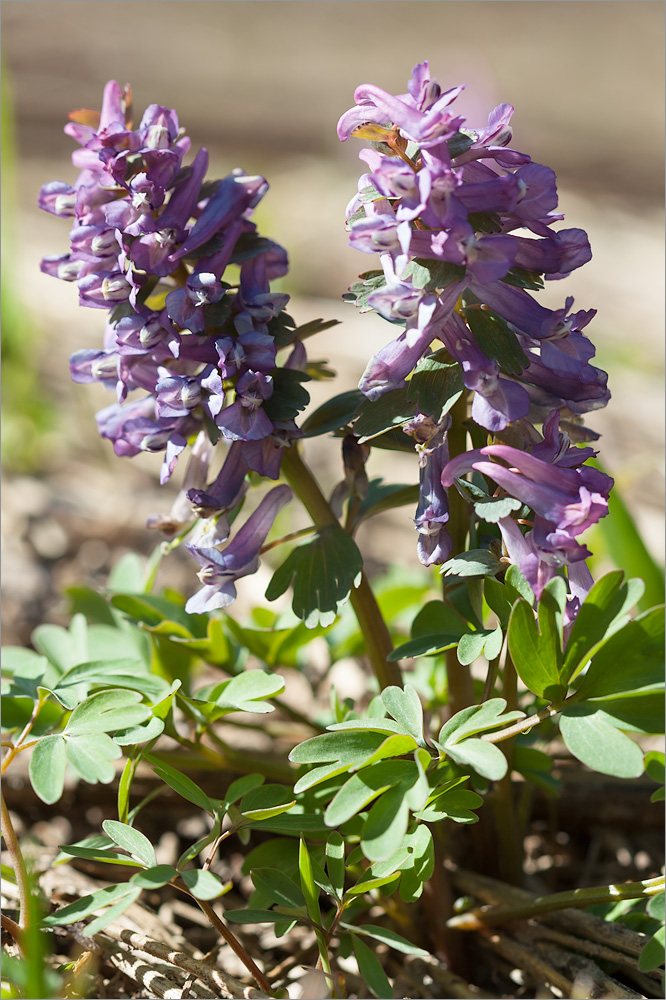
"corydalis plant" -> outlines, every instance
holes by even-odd
[[[370,402],[382,398],[384,409],[406,407],[401,392],[425,355],[450,365],[444,393],[429,410],[418,399],[413,419],[401,421],[405,432],[414,436],[421,463],[421,497],[415,523],[419,534],[419,559],[425,564],[445,564],[455,545],[447,530],[449,507],[448,488],[473,469],[497,483],[498,495],[514,499],[513,505],[488,519],[499,523],[507,560],[517,563],[538,597],[559,568],[567,566],[570,592],[569,618],[592,583],[584,560],[591,554],[576,536],[606,513],[612,479],[584,464],[596,452],[570,444],[598,437],[581,425],[581,415],[608,403],[607,375],[589,363],[596,351],[583,332],[596,310],[572,312],[572,297],[558,310],[545,309],[530,295],[548,280],[562,279],[592,257],[586,233],[579,229],[553,229],[564,217],[557,212],[556,178],[553,171],[510,147],[512,106],[503,103],[492,111],[484,128],[471,129],[450,109],[463,87],[441,92],[425,61],[414,68],[407,94],[395,96],[373,85],[357,87],[356,106],[340,117],[338,138],[361,137],[373,143],[359,154],[367,167],[347,211],[351,245],[364,253],[379,253],[382,270],[364,273],[350,294],[362,311],[373,309],[389,321],[405,325],[403,331],[371,359],[358,386]],[[475,443],[493,442],[464,455],[449,454],[451,409],[462,394],[472,397],[470,415],[456,407]],[[524,536],[514,518],[524,503],[534,511],[530,529]],[[444,348],[430,356],[434,340]]]
[[[305,349],[284,307],[289,296],[271,291],[270,282],[288,272],[287,254],[278,244],[259,235],[250,215],[269,187],[265,179],[236,170],[222,180],[207,181],[208,152],[201,148],[188,166],[183,161],[191,146],[173,110],[151,104],[137,128],[133,128],[130,90],[110,81],[105,88],[101,113],[83,109],[73,112],[64,130],[83,146],[71,158],[81,172],[73,185],[55,180],[40,191],[39,206],[55,215],[73,218],[69,254],[44,258],[42,271],[78,285],[80,305],[109,310],[102,349],[78,350],[70,360],[72,378],[78,382],[99,382],[117,393],[117,401],[96,414],[99,431],[122,457],[145,452],[165,452],[160,481],[167,482],[189,440],[193,445],[183,489],[169,515],[152,517],[150,523],[173,535],[185,530],[197,515],[201,518],[188,546],[201,565],[204,588],[190,603],[193,611],[225,606],[235,598],[234,580],[256,569],[258,551],[280,506],[289,498],[286,486],[241,530],[242,538],[220,561],[219,546],[229,538],[229,512],[243,499],[250,469],[274,481],[279,475],[283,448],[299,435],[294,418],[309,400],[301,383],[307,379]],[[230,445],[218,476],[207,486],[209,467],[218,439]],[[277,354],[286,347],[290,352],[279,367]],[[224,279],[234,264],[240,277]]]

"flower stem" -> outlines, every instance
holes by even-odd
[[[520,884],[522,877],[522,860],[523,856],[522,839],[517,828],[512,777],[512,764],[514,753],[514,737],[504,741],[503,751],[507,760],[507,773],[497,782],[493,798],[493,810],[498,839],[500,866],[502,877],[513,884]],[[507,649],[503,675],[503,696],[506,702],[506,711],[515,711],[517,703],[517,673]]]
[[[19,895],[20,912],[19,919],[19,927],[21,931],[26,929],[29,911],[29,899],[30,893],[25,863],[4,797],[0,793],[1,811],[2,833],[13,867],[16,878]]]
[[[506,729],[490,733],[483,733],[480,738],[488,742],[495,743],[502,742],[529,730],[541,722],[557,714],[561,710],[562,706],[551,705],[528,717],[519,721]]]
[[[540,897],[529,901],[486,908],[477,908],[451,918],[448,922],[448,926],[461,930],[477,930],[489,925],[537,915],[571,907],[586,907],[597,903],[616,902],[621,900],[647,898],[656,894],[664,889],[664,875],[643,881],[616,885],[576,889]]]
[[[457,649],[446,651],[446,667],[448,686],[450,713],[454,715],[475,702],[472,679],[469,667],[460,664],[457,657]],[[452,555],[456,555],[464,551],[469,522],[467,503],[457,489],[449,489],[449,515],[448,528],[453,542]],[[468,393],[464,391],[451,409],[452,424],[447,435],[450,460],[467,451],[467,433],[464,422],[467,416]],[[445,600],[452,587],[458,585],[458,581],[443,578],[443,595]]]
[[[259,988],[268,994],[272,993],[270,984],[246,950],[227,926],[217,914],[210,903],[194,896],[185,885],[178,881],[171,883],[194,900],[223,939],[231,948],[252,976]]]
[[[402,678],[399,664],[386,659],[394,647],[388,628],[383,618],[365,573],[363,571],[359,586],[352,589],[350,599],[361,630],[372,669],[381,689],[393,685],[402,686]],[[282,473],[310,515],[314,523],[322,526],[339,524],[312,473],[303,461],[296,446],[285,449],[282,461]]]

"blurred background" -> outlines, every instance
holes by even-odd
[[[344,322],[309,342],[310,357],[327,359],[339,373],[337,385],[314,384],[313,403],[355,385],[370,355],[389,339],[384,321],[342,304],[341,293],[373,261],[346,247],[344,207],[357,188],[359,142],[338,143],[334,126],[360,83],[374,83],[394,93],[404,92],[413,64],[427,58],[443,89],[466,81],[467,90],[457,105],[472,127],[485,124],[489,110],[502,101],[515,105],[513,146],[555,169],[566,225],[588,230],[594,260],[563,283],[553,282],[539,300],[557,309],[571,293],[578,308],[597,307],[598,315],[587,331],[597,347],[597,364],[609,372],[612,399],[607,409],[590,414],[589,425],[602,434],[600,458],[617,483],[617,510],[589,544],[597,553],[597,571],[619,561],[635,572],[654,573],[642,543],[657,563],[663,562],[663,290],[664,7],[658,2],[258,2],[224,0],[155,2],[53,2],[6,0],[3,4],[3,502],[5,643],[24,642],[40,620],[61,621],[63,587],[78,582],[101,582],[124,550],[150,551],[159,539],[144,527],[147,514],[168,509],[178,486],[158,487],[159,455],[120,461],[97,436],[93,413],[111,400],[101,387],[72,385],[66,359],[76,349],[100,345],[105,314],[77,306],[76,289],[39,273],[41,256],[66,252],[68,223],[36,209],[41,184],[77,176],[69,160],[74,144],[61,130],[71,109],[100,106],[103,86],[110,77],[133,86],[136,121],[150,102],[175,107],[195,149],[204,144],[211,152],[211,177],[222,176],[235,166],[267,176],[272,187],[256,215],[261,231],[289,249],[292,270],[281,286],[294,298],[289,311],[300,324],[319,316]],[[359,542],[377,570],[396,562],[417,570],[411,509],[384,516]],[[319,440],[305,453],[329,488],[341,477],[338,442]],[[372,454],[370,473],[409,482],[417,475],[411,459],[385,452]],[[164,580],[194,590],[194,563],[173,555]],[[251,578],[257,600],[263,579]],[[639,527],[636,535],[619,498]]]

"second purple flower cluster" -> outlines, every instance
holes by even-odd
[[[420,560],[427,565],[444,563],[450,554],[447,487],[474,469],[494,479],[502,491],[533,507],[534,529],[524,536],[511,517],[499,521],[509,559],[517,562],[538,596],[558,567],[567,565],[572,594],[591,582],[584,560],[590,553],[575,537],[606,513],[612,479],[582,464],[594,452],[572,446],[571,441],[596,437],[581,426],[580,415],[608,403],[607,374],[589,363],[596,350],[583,332],[596,310],[574,312],[571,297],[558,311],[543,307],[530,295],[548,280],[562,279],[592,257],[585,231],[552,227],[564,217],[557,213],[556,177],[552,170],[510,147],[512,107],[504,103],[491,112],[487,126],[471,130],[451,108],[463,87],[442,92],[425,62],[415,66],[406,94],[396,96],[370,84],[356,88],[355,106],[340,118],[337,134],[343,142],[353,135],[372,141],[373,146],[359,153],[367,168],[347,211],[351,245],[367,254],[379,254],[382,271],[361,275],[372,289],[359,303],[405,329],[371,359],[358,386],[371,401],[403,386],[436,339],[460,369],[464,387],[472,393],[471,419],[497,442],[449,460],[447,436],[449,414],[430,430],[430,446],[421,446],[421,498],[416,518]],[[418,413],[404,429],[419,439],[419,426],[429,416]]]

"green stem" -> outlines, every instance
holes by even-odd
[[[402,686],[402,678],[399,664],[386,659],[393,649],[391,637],[364,571],[359,586],[352,589],[350,600],[365,642],[366,651],[374,674],[382,690],[390,685]],[[303,504],[315,524],[323,526],[339,524],[311,472],[302,459],[296,446],[285,449],[282,464],[282,473]]]
[[[319,955],[319,959],[323,972],[327,978],[329,987],[334,996],[338,995],[333,990],[334,981],[328,951],[326,936],[323,929],[314,927]]]
[[[577,889],[539,897],[523,903],[507,904],[486,908],[480,907],[454,917],[448,921],[448,926],[461,930],[477,930],[490,925],[573,907],[585,907],[600,903],[617,902],[621,900],[647,898],[655,895],[664,889],[664,875],[651,879],[632,883]]]
[[[198,898],[179,880],[175,880],[172,884],[194,900],[223,939],[231,948],[252,976],[259,988],[267,994],[271,994],[271,985],[246,950],[208,902]]]
[[[493,809],[499,845],[500,866],[502,877],[513,884],[520,884],[522,877],[522,840],[517,829],[512,777],[512,766],[514,751],[514,737],[504,741],[503,751],[507,760],[507,773],[497,782],[493,798]],[[514,711],[517,704],[517,673],[507,650],[503,676],[503,695],[508,711]]]
[[[19,895],[20,914],[19,919],[19,927],[23,932],[27,925],[29,910],[30,891],[25,863],[4,797],[0,793],[1,813],[2,833],[13,867],[16,878]]]
[[[529,730],[541,722],[559,713],[562,709],[562,705],[550,705],[536,713],[518,722],[504,730],[500,730],[492,733],[483,733],[480,738],[488,742],[495,743],[502,742]]]
[[[461,665],[458,661],[456,648],[445,652],[450,711],[452,715],[474,703],[473,682],[469,667]],[[449,490],[449,519],[447,526],[453,542],[451,554],[454,556],[464,551],[469,526],[468,505],[455,487]],[[466,451],[467,443],[467,433],[464,422],[467,416],[468,393],[464,391],[451,410],[452,425],[447,435],[450,460]],[[445,578],[443,580],[443,596],[446,601],[447,594],[459,581]]]

